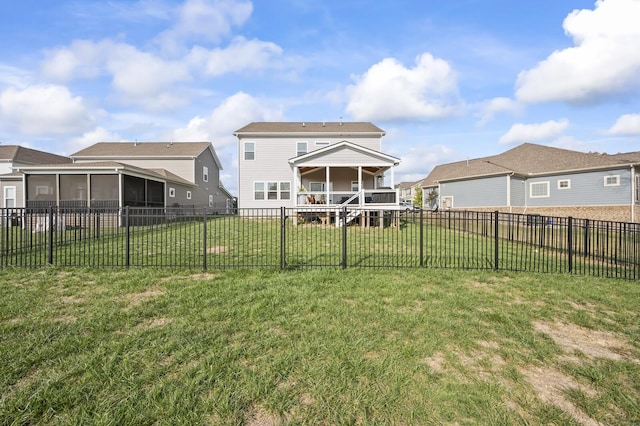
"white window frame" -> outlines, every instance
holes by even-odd
[[[610,186],[619,186],[620,184],[620,175],[607,175],[609,176],[604,176],[604,185],[605,187]],[[608,181],[609,179],[613,179],[616,181],[612,183],[610,183]]]
[[[359,182],[357,181],[351,181],[351,191],[354,192],[358,192],[360,190],[359,187]]]
[[[255,160],[256,155],[255,150],[256,152],[255,142],[251,141],[245,141],[243,145],[243,159],[246,161],[251,161]],[[247,149],[250,147],[252,149]]]
[[[308,142],[306,141],[297,141],[296,144],[296,156],[300,156],[308,153]],[[300,148],[303,147],[303,149]]]
[[[267,200],[266,199],[266,186],[264,181],[255,181],[253,185],[253,192],[254,200],[259,201]],[[261,198],[257,196],[258,193],[262,193],[262,197]],[[261,188],[257,187],[261,185]]]
[[[208,201],[209,207],[213,207],[214,203],[214,199],[213,195],[210,194],[208,197]]]
[[[6,186],[4,189],[3,198],[4,202],[3,206],[6,208],[15,208],[17,205],[17,187],[15,186]],[[13,206],[8,206],[7,203],[8,200],[13,200]],[[8,192],[10,191],[8,190],[13,190],[13,197],[9,197]]]
[[[315,141],[315,146],[321,147],[328,146],[330,145],[330,141]]]
[[[530,182],[529,195],[530,198],[548,198],[550,195],[550,182],[548,181],[542,181],[538,182]],[[534,195],[533,193],[533,189],[534,185],[536,186],[540,186],[544,185],[546,188],[546,194],[542,195]]]
[[[204,182],[208,182],[209,180],[209,170],[207,166],[203,166],[203,180]]]
[[[277,181],[267,181],[266,183],[265,181],[265,186],[266,200],[271,201],[278,200],[279,184]],[[273,197],[275,198],[270,198]]]
[[[192,192],[191,191],[187,191],[186,194],[186,198],[190,200],[191,200],[192,196]]]
[[[169,197],[171,198],[175,198],[176,192],[175,188],[173,187],[169,187]]]
[[[569,179],[562,179],[557,181],[557,188],[558,190],[562,190],[571,189],[571,180]],[[566,186],[562,186],[561,184],[566,182],[567,185]]]
[[[280,200],[290,200],[291,198],[291,182],[289,181],[280,181],[279,184],[279,193],[278,195]],[[283,194],[287,194],[286,198],[285,196],[284,198]]]

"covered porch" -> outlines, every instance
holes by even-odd
[[[319,205],[329,208],[351,207],[368,208],[392,207],[400,205],[398,190],[394,189],[395,183],[394,169],[399,163],[400,159],[344,141],[338,144],[290,159],[293,172],[293,193],[294,207],[310,207]]]

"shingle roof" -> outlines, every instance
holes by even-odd
[[[16,145],[0,145],[0,160],[10,161],[25,164],[46,164],[53,163],[57,164],[70,163],[71,159],[67,157],[50,153]]]
[[[80,158],[84,157],[97,158],[101,157],[110,158],[160,157],[195,157],[211,146],[211,142],[100,142],[79,151],[71,155],[71,158]]]
[[[124,163],[112,161],[101,161],[99,162],[76,163],[60,164],[52,164],[34,165],[20,168],[19,171],[48,170],[48,169],[55,170],[73,169],[78,170],[120,169],[138,173],[152,177],[160,178],[165,180],[190,186],[194,186],[193,183],[164,169],[149,169],[135,166]]]
[[[253,122],[234,132],[234,135],[249,133],[271,133],[275,134],[288,133],[311,133],[334,134],[356,134],[360,133],[369,134],[371,133],[384,135],[385,131],[369,122]]]
[[[512,173],[525,176],[602,168],[640,163],[640,152],[636,152],[612,155],[596,153],[585,153],[529,143],[524,143],[501,154],[436,166],[423,181],[423,186],[431,186],[443,181],[476,177],[498,174],[507,174]]]

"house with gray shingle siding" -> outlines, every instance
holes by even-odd
[[[211,142],[160,143],[156,142],[101,142],[70,155],[72,163],[31,165],[15,168],[24,175],[25,189],[24,197],[27,207],[41,208],[51,205],[63,207],[206,207],[226,211],[232,207],[232,197],[220,182],[219,172],[222,168]]]
[[[596,153],[585,153],[534,144],[525,143],[501,154],[436,166],[422,182],[425,193],[435,190],[438,194],[437,206],[441,209],[493,210],[553,216],[567,216],[618,221],[640,221],[640,152],[625,153],[612,155]]]
[[[243,208],[303,207],[315,204],[338,208],[345,205],[367,208],[397,207],[399,203],[398,191],[394,186],[394,169],[399,163],[400,159],[381,152],[381,139],[386,133],[374,124],[366,122],[252,122],[233,133],[238,139],[239,179],[238,207]]]
[[[16,145],[0,145],[0,208],[19,208],[24,207],[24,195],[23,174],[15,171],[16,168],[44,164],[68,164],[72,161],[70,158]]]

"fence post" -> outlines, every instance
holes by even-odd
[[[125,206],[125,262],[125,266],[128,268],[130,265],[130,237],[129,214],[129,206]]]
[[[285,236],[286,228],[286,210],[284,206],[281,206],[280,217],[280,269],[284,271],[286,264],[286,246],[285,248],[286,240],[286,234]]]
[[[207,210],[205,207],[203,210],[203,247],[202,245],[203,253],[203,272],[207,272]]]
[[[48,226],[49,230],[48,237],[48,264],[53,265],[53,232],[54,228],[53,211],[53,206],[48,206]]]
[[[342,266],[342,269],[346,269],[347,265],[347,212],[347,208],[343,207],[340,213],[342,217],[341,219],[342,227],[342,258],[341,262]]]
[[[568,272],[572,274],[573,268],[573,249],[572,238],[573,219],[570,215],[568,218],[567,242],[568,250],[567,249],[568,260]]]
[[[585,257],[588,258],[590,251],[590,232],[589,219],[585,219],[584,222],[584,244],[583,248]]]
[[[494,214],[494,270],[498,271],[499,267],[498,265],[499,259],[499,211],[495,211]]]
[[[419,250],[420,260],[420,267],[424,267],[424,224],[423,220],[424,218],[423,213],[424,215],[424,210],[420,208],[419,219],[419,226],[420,224],[419,231],[419,242],[420,246]]]

